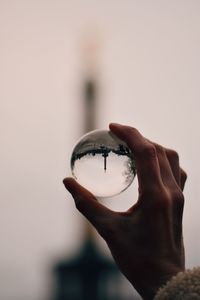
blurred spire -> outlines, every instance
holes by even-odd
[[[119,300],[126,299],[120,297],[120,275],[116,266],[113,261],[103,256],[96,245],[94,239],[94,229],[86,219],[84,222],[84,241],[79,253],[70,259],[63,260],[56,265],[55,270],[57,281],[57,290],[53,300]],[[97,125],[96,123],[97,117],[97,81],[98,83],[97,74],[97,53],[99,49],[98,40],[93,36],[86,39],[82,47],[84,68],[83,77],[83,85],[82,95],[84,103],[84,121],[82,134],[95,129]]]
[[[81,58],[83,69],[84,76],[86,76],[86,78],[91,77],[97,78],[98,77],[98,73],[100,66],[100,53],[102,46],[102,40],[100,34],[100,33],[97,28],[94,27],[92,30],[88,30],[87,34],[83,35],[80,45],[81,54]]]
[[[84,133],[94,130],[97,126],[97,112],[98,90],[98,61],[99,57],[100,45],[99,34],[94,31],[90,31],[82,42],[81,47],[82,54],[83,70],[83,90],[84,112]],[[86,221],[86,225],[85,229],[86,239],[94,239],[94,230],[92,226]]]

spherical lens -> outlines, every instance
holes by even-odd
[[[133,154],[125,142],[120,139],[110,131],[106,130],[94,130],[83,136],[76,144],[73,150],[71,158],[71,169],[73,177],[77,180],[77,182],[93,193],[97,197],[110,197],[119,194],[129,187],[133,180],[136,174],[136,168]]]

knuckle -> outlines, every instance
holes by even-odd
[[[171,149],[167,149],[166,152],[168,157],[178,162],[179,162],[179,155],[175,150]]]
[[[127,139],[134,138],[135,136],[138,132],[138,130],[137,129],[133,127],[127,126],[126,129],[126,135]]]
[[[81,205],[82,200],[81,202],[80,197],[76,197],[78,196],[74,197],[75,203],[76,208],[78,209],[82,206]]]
[[[154,143],[154,145],[156,149],[156,151],[160,153],[161,154],[165,153],[164,152],[164,147],[158,144]]]
[[[181,177],[182,177],[185,182],[187,178],[187,174],[182,168],[181,170]]]
[[[133,127],[129,126],[126,127],[128,133],[132,134],[138,131],[137,130],[137,129]]]
[[[178,206],[183,207],[184,205],[184,196],[181,190],[177,189],[176,191],[173,191],[172,196],[173,202],[177,204],[175,205],[180,205]]]
[[[90,198],[87,198],[80,194],[76,194],[78,195],[74,196],[75,204],[76,208],[83,214],[85,215],[86,213],[90,211],[90,206],[91,208],[90,201],[91,203]]]
[[[139,155],[142,157],[140,158],[149,159],[153,159],[155,158],[157,154],[156,151],[156,147],[154,145],[150,144],[148,144],[144,145],[143,147],[141,147]]]
[[[145,198],[150,196],[151,194],[154,197],[159,197],[162,193],[163,195],[163,189],[162,185],[154,184],[150,184],[152,185],[145,186],[140,193],[144,198],[145,196]]]
[[[179,209],[182,210],[184,206],[184,196],[182,192],[178,187],[173,190],[167,188],[161,184],[160,186],[158,185],[152,186],[142,191],[141,198],[147,199],[148,197],[148,201],[144,201],[148,207],[149,208],[155,209],[155,207],[157,211],[164,211],[168,210],[170,206],[175,206]]]
[[[154,209],[156,206],[156,209],[162,209],[168,205],[169,201],[169,195],[162,184],[157,184],[155,185],[149,185],[149,186],[144,188],[140,194],[140,198],[143,199],[146,206],[151,207]],[[148,199],[148,201],[145,200]]]
[[[83,201],[78,197],[76,197],[75,200],[75,205],[77,209],[81,212],[85,211],[84,210],[84,208]]]

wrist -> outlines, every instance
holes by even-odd
[[[140,277],[140,272],[137,273],[135,277],[130,280],[133,286],[141,296],[144,300],[150,300],[154,299],[155,296],[160,288],[164,286],[170,279],[178,273],[185,270],[184,269],[184,268],[171,267],[166,270],[162,270],[162,272],[154,270],[146,270],[146,272],[145,273],[143,269],[141,273],[142,274]]]

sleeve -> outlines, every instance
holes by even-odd
[[[167,282],[165,286],[161,287],[154,298],[154,300],[200,300],[200,267],[189,270],[184,271],[186,272],[181,272],[171,278],[171,280]]]

